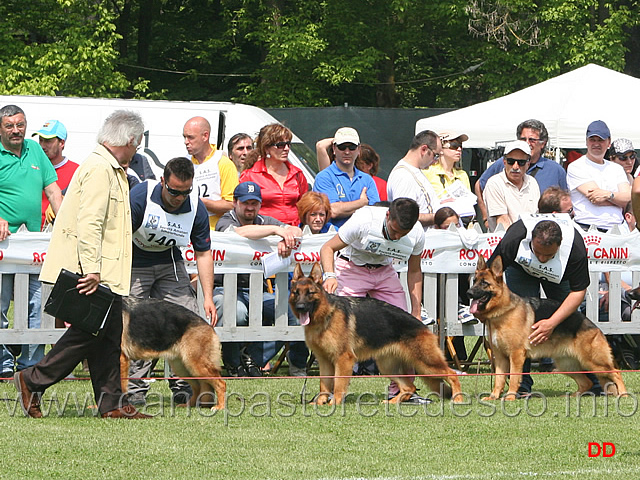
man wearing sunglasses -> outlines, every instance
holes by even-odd
[[[531,152],[530,162],[526,173],[535,178],[541,192],[552,186],[557,186],[564,190],[568,190],[565,169],[552,159],[543,156],[548,140],[548,132],[543,122],[535,119],[528,119],[517,125],[516,138],[529,144]],[[483,198],[483,193],[488,179],[504,170],[504,163],[501,158],[495,162],[484,172],[476,183],[474,189],[478,199],[478,205],[485,220],[486,227],[488,218]]]
[[[313,190],[327,195],[331,204],[332,222],[336,228],[342,226],[356,210],[367,205],[372,205],[380,201],[379,195],[373,178],[369,175],[362,172],[354,166],[360,151],[360,141],[358,133],[355,129],[348,127],[342,127],[336,131],[333,139],[332,146],[335,161],[316,175]]]
[[[439,136],[434,131],[426,130],[415,135],[406,154],[396,165],[389,176],[387,184],[387,192],[389,201],[402,197],[410,198],[416,201],[419,207],[419,221],[425,230],[430,227],[434,226],[434,214],[440,207],[439,199],[433,186],[423,171],[438,160],[442,152],[442,143]]]
[[[529,166],[531,152],[528,142],[517,140],[506,145],[503,158],[504,170],[489,179],[483,193],[489,221],[487,226],[492,232],[499,223],[506,229],[517,220],[520,214],[531,213],[536,213],[538,201],[540,197],[540,189],[534,178],[526,173]]]
[[[214,326],[218,320],[213,300],[213,260],[210,253],[211,247],[209,222],[206,207],[193,188],[194,174],[194,164],[187,158],[179,157],[170,160],[166,165],[160,182],[149,181],[138,184],[131,189],[130,196],[133,235],[132,276],[130,295],[135,298],[158,298],[182,305],[197,313],[198,308],[190,277],[186,270],[180,248],[193,244],[199,279],[203,287],[205,316]],[[131,361],[130,373],[129,390],[131,403],[144,404],[149,385],[140,378],[149,377],[152,361]],[[188,383],[182,380],[169,380],[175,404],[187,403],[192,393]]]

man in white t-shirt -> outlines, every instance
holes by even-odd
[[[442,144],[438,135],[434,131],[426,130],[415,135],[407,153],[395,166],[388,178],[387,185],[387,193],[389,202],[401,197],[411,198],[416,201],[419,207],[419,221],[425,229],[434,226],[434,214],[440,207],[439,199],[431,183],[422,171],[438,160],[442,150]]]
[[[588,126],[586,136],[587,154],[572,162],[568,168],[567,182],[570,190],[575,213],[575,221],[586,230],[593,224],[601,231],[607,231],[615,225],[621,225],[624,219],[623,210],[631,198],[631,189],[624,170],[620,165],[603,159],[611,143],[610,131],[605,122],[598,120],[593,122]]]
[[[392,264],[394,258],[408,262],[408,274],[407,279],[411,302],[411,314],[421,320],[422,275],[421,268],[421,255],[424,248],[424,232],[422,226],[418,221],[419,209],[415,201],[408,198],[398,198],[393,201],[389,208],[368,206],[360,208],[343,225],[335,236],[324,244],[320,251],[321,263],[324,271],[323,280],[324,289],[329,293],[345,296],[359,297],[370,296],[407,310],[406,295]],[[426,399],[414,394],[407,401],[414,403],[429,403]],[[393,381],[388,389],[391,397],[398,395],[399,388]],[[340,251],[336,259],[335,253]]]

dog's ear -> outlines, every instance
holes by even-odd
[[[322,284],[322,269],[319,263],[315,262],[309,276],[315,283]]]
[[[501,278],[503,273],[503,264],[502,259],[500,255],[497,255],[493,261],[491,265],[491,270],[495,277],[497,278]]]
[[[478,254],[478,258],[476,271],[477,270],[482,270],[486,268],[486,263],[483,256],[480,254]]]
[[[296,263],[293,274],[292,282],[297,282],[300,278],[304,277],[304,275],[302,271],[302,269],[299,263]]]

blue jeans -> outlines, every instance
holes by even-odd
[[[29,293],[28,316],[28,328],[40,328],[41,324],[41,315],[40,317],[42,287],[37,274],[29,274]],[[0,302],[1,317],[0,328],[8,328],[8,319],[7,315],[14,291],[15,274],[2,274],[2,288]],[[44,357],[44,345],[31,344],[33,345],[22,345],[22,351],[18,358],[17,370],[22,370],[35,364]],[[1,372],[13,371],[15,359],[3,345],[0,348]]]
[[[277,341],[270,341],[268,342],[248,342],[247,347],[247,352],[254,362],[262,368],[271,360],[282,347],[285,342]],[[238,288],[236,308],[236,326],[248,326],[249,288]],[[293,365],[299,368],[305,368],[309,352],[304,342],[290,342],[290,348],[289,359]],[[223,361],[226,366],[236,367],[240,365],[240,351],[242,346],[241,342],[224,342],[223,346]],[[263,292],[263,308],[262,313],[263,325],[273,325],[275,321],[275,295]],[[213,300],[219,317],[218,325],[223,326],[223,287],[215,287]],[[288,326],[300,324],[289,306],[288,313]]]

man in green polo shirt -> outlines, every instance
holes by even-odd
[[[56,214],[62,200],[61,192],[56,182],[57,176],[51,163],[39,144],[33,140],[25,138],[27,124],[24,111],[15,105],[7,105],[0,109],[0,241],[4,240],[24,224],[29,231],[40,231],[42,194],[43,190]],[[37,274],[29,274],[29,328],[40,328],[41,286]],[[8,328],[7,314],[13,294],[14,274],[3,274],[0,304],[1,315],[0,328]],[[18,371],[36,363],[44,356],[44,345],[23,345],[21,353],[18,358]],[[0,352],[0,378],[12,378],[16,358],[2,345]]]

